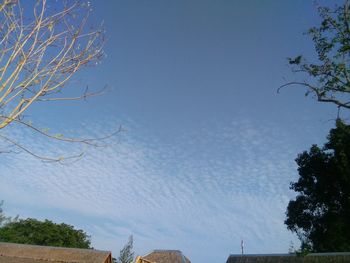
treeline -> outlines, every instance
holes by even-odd
[[[32,218],[22,219],[9,217],[5,215],[2,208],[3,202],[0,202],[0,241],[5,242],[49,246],[76,248],[81,248],[92,249],[90,237],[84,230],[76,229],[71,225],[63,223],[58,224],[46,219],[47,220],[42,221]]]
[[[58,224],[46,219],[47,220],[41,221],[33,218],[19,219],[19,217],[12,218],[5,215],[2,208],[3,202],[2,200],[0,203],[0,242],[5,242],[36,245],[50,246],[74,248],[93,249],[91,245],[91,237],[84,231],[80,229],[75,229],[74,226],[64,223]],[[113,258],[115,263],[132,263],[134,258],[133,245],[133,237],[130,236],[125,246],[120,250],[120,254],[118,258]]]

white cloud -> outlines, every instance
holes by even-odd
[[[59,213],[71,214],[73,219],[80,215],[84,220],[79,226],[89,230],[93,237],[94,247],[112,249],[117,253],[129,234],[134,234],[136,251],[141,254],[157,248],[182,249],[186,255],[198,262],[204,254],[203,248],[214,257],[222,263],[230,253],[239,253],[239,241],[243,238],[246,244],[246,251],[252,253],[287,252],[290,240],[296,240],[287,231],[283,224],[285,208],[292,194],[288,190],[289,182],[296,173],[293,161],[296,149],[291,134],[274,124],[258,124],[245,120],[236,120],[226,126],[221,126],[210,123],[190,134],[180,134],[172,144],[165,144],[148,134],[137,137],[138,129],[134,127],[131,132],[126,132],[118,142],[111,140],[110,147],[98,149],[90,149],[82,160],[67,166],[43,163],[26,155],[13,155],[11,160],[0,164],[1,171],[0,186],[3,200],[11,200],[12,204],[26,203],[37,208],[32,216],[37,217],[39,212],[47,210],[61,212],[53,213],[51,219],[59,218]],[[26,138],[26,143],[35,150],[47,154],[61,151],[72,152],[73,145],[64,145],[45,141],[32,136],[28,131],[16,130],[14,134],[19,138]],[[87,130],[87,134],[103,134],[107,127],[94,126]]]

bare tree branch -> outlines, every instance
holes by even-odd
[[[48,0],[39,0],[34,3],[32,9],[24,11],[19,0],[3,0],[0,6],[0,132],[0,139],[29,154],[44,161],[62,162],[62,160],[81,158],[82,154],[67,157],[53,158],[37,154],[18,142],[1,133],[1,130],[7,127],[11,124],[25,127],[40,135],[44,136],[50,139],[66,142],[79,143],[97,147],[103,146],[102,141],[110,138],[121,131],[121,127],[108,135],[97,138],[72,138],[51,134],[23,120],[24,113],[36,102],[70,101],[81,100],[103,94],[105,89],[91,93],[87,87],[83,95],[73,96],[65,96],[64,92],[70,79],[85,66],[92,66],[99,62],[103,56],[104,37],[102,28],[92,29],[88,24],[91,9],[88,1],[73,0],[69,1],[63,0],[55,3],[55,9],[48,7]]]
[[[75,160],[82,157],[84,153],[81,153],[77,155],[74,155],[66,157],[59,157],[55,158],[41,155],[35,153],[26,147],[15,141],[6,136],[0,134],[0,138],[10,143],[10,144],[15,146],[21,150],[29,154],[34,157],[39,159],[45,162],[58,162],[62,164],[64,164],[66,160],[70,160],[73,159]]]

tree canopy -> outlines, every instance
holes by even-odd
[[[0,228],[0,241],[5,242],[9,242],[27,244],[51,246],[78,248],[91,248],[90,237],[82,230],[77,230],[72,226],[64,223],[56,224],[49,220],[41,221],[31,218],[23,219],[5,224],[4,226]]]
[[[310,250],[314,252],[350,251],[350,141],[350,126],[338,120],[335,128],[330,131],[328,138],[328,142],[320,149],[317,145],[313,145],[308,152],[306,151],[298,155],[296,162],[298,166],[298,171],[300,176],[297,182],[291,183],[291,189],[298,193],[295,199],[290,201],[286,213],[287,217],[285,223],[289,229],[297,234],[302,243],[302,248]]]
[[[321,18],[321,22],[319,26],[310,28],[308,32],[313,41],[316,53],[316,59],[307,59],[304,55],[300,55],[294,58],[289,58],[289,63],[292,67],[292,71],[296,73],[300,76],[299,80],[289,82],[281,86],[282,87],[293,85],[298,85],[306,88],[306,96],[312,94],[318,101],[335,104],[339,108],[350,109],[350,16],[349,1],[346,0],[344,4],[333,9],[326,7],[319,7],[318,10]]]

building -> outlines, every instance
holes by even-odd
[[[143,258],[150,261],[158,263],[191,263],[189,259],[183,255],[181,251],[177,250],[155,250],[142,257]]]
[[[106,251],[102,251],[91,249],[79,249],[71,248],[53,247],[45,246],[27,245],[10,243],[6,243],[0,242],[0,263],[45,263],[49,262],[52,263],[112,263],[112,259],[111,252]]]
[[[350,253],[344,252],[338,253],[312,253],[305,256],[298,255],[294,254],[272,254],[266,255],[268,254],[262,255],[230,255],[225,263],[330,263],[328,262],[337,263],[350,263]]]

